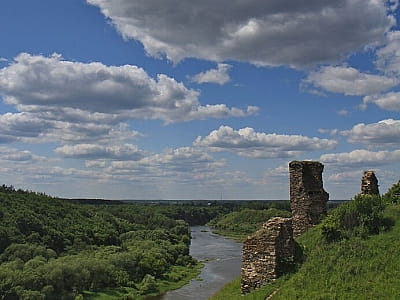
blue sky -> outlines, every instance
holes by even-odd
[[[324,164],[324,185],[331,199],[349,199],[359,192],[363,170],[375,170],[383,192],[399,179],[400,155],[400,37],[397,1],[370,0],[304,1],[275,0],[267,1],[190,1],[162,0],[142,1],[120,0],[70,0],[52,1],[2,0],[0,9],[0,182],[61,197],[95,197],[113,199],[219,199],[221,195],[225,199],[289,199],[288,161],[316,159]]]

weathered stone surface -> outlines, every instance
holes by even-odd
[[[258,288],[275,279],[285,271],[285,262],[289,258],[293,258],[295,253],[295,243],[293,236],[292,220],[289,218],[275,217],[266,222],[259,231],[248,237],[243,244],[243,250],[241,277],[241,289],[242,293],[246,293],[254,289]]]
[[[292,213],[294,237],[297,237],[312,227],[320,222],[322,216],[326,214],[327,206],[329,195],[323,188],[322,174],[324,167],[320,162],[312,161],[293,161],[289,163],[290,181],[290,200]]]
[[[375,175],[374,171],[370,170],[368,171],[364,171],[364,174],[361,181],[361,195],[379,195],[379,188],[378,181]]]

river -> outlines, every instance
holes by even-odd
[[[200,261],[207,261],[199,276],[201,280],[195,279],[191,280],[188,284],[181,288],[173,291],[170,291],[163,295],[158,297],[152,298],[152,300],[203,300],[207,299],[229,282],[240,275],[241,259],[241,244],[230,239],[225,238],[219,235],[212,233],[210,228],[206,226],[195,226],[191,228],[192,241],[191,241],[190,252],[191,256]]]

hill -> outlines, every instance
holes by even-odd
[[[242,241],[249,235],[259,229],[264,222],[272,217],[290,217],[291,213],[287,210],[283,210],[274,208],[262,209],[258,209],[244,208],[244,209],[226,214],[220,216],[216,218],[211,220],[208,224],[213,230],[216,233],[233,238],[234,239]]]
[[[161,293],[167,289],[175,288],[183,284],[198,273],[198,265],[189,255],[190,234],[188,224],[181,220],[176,220],[168,216],[166,210],[155,206],[123,204],[113,205],[92,205],[76,204],[44,195],[20,190],[16,191],[11,187],[1,186],[0,194],[0,299],[10,300],[19,299],[81,299],[84,295],[96,300],[96,292],[105,291],[106,299],[139,299],[144,295]],[[169,208],[168,213],[172,213],[174,208]]]
[[[305,260],[296,273],[285,275],[271,284],[244,296],[240,294],[240,278],[238,278],[216,294],[210,300],[235,299],[248,300],[264,300],[266,296],[271,295],[271,300],[304,299],[400,299],[400,292],[398,288],[400,284],[400,251],[400,206],[393,203],[387,205],[378,197],[369,197],[365,202],[360,198],[356,198],[334,209],[322,223],[304,234],[297,240],[303,249]],[[386,196],[383,196],[387,200],[392,200]]]

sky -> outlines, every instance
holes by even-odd
[[[294,160],[316,160],[324,164],[324,188],[333,200],[350,199],[359,192],[363,170],[374,170],[383,193],[400,178],[400,38],[398,1],[368,0],[271,0],[267,1],[249,0],[188,1],[166,0],[1,0],[0,5],[0,183],[66,198],[145,199],[289,199],[289,182],[288,163]]]

